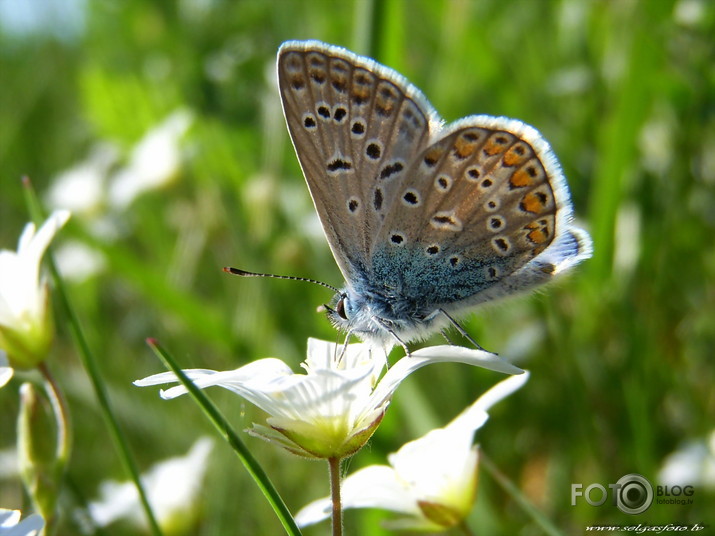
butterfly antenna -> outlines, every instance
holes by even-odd
[[[340,294],[341,292],[338,288],[323,282],[313,279],[295,276],[290,276],[262,273],[251,272],[232,267],[224,267],[222,271],[244,277],[264,277],[297,281],[301,281],[319,285],[329,289],[336,293]]]

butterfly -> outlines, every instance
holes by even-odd
[[[593,254],[589,233],[573,225],[572,207],[566,179],[550,146],[535,129],[515,119],[474,114],[446,126],[423,94],[402,75],[372,60],[339,47],[313,41],[285,41],[278,51],[277,65],[279,88],[288,129],[328,243],[346,282],[326,311],[336,327],[369,342],[403,344],[425,338],[453,322],[479,304],[532,288],[551,280]]]

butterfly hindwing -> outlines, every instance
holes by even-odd
[[[541,266],[538,259],[570,225],[570,204],[560,169],[548,146],[532,128],[518,121],[486,116],[473,116],[461,120],[435,136],[436,140],[423,151],[409,169],[408,178],[401,183],[381,229],[373,241],[372,256],[376,280],[388,279],[404,298],[434,308],[466,307],[491,298],[496,293],[517,290],[508,278],[533,262],[541,269],[528,280],[523,279],[521,286],[527,288],[549,277],[548,261]],[[396,265],[401,268],[396,272],[391,269]]]

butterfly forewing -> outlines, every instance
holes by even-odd
[[[431,108],[423,106],[421,94],[396,73],[371,61],[339,48],[311,42],[289,42],[280,47],[278,63],[278,75],[285,116],[305,177],[335,258],[348,281],[362,275],[370,262],[370,248],[395,195],[394,191],[406,174],[408,167],[427,143]]]

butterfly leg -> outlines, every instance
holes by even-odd
[[[336,362],[339,363],[343,360],[342,359],[346,352],[348,347],[351,334],[349,331],[347,335],[345,338],[344,342],[340,351],[339,356],[335,356]],[[336,353],[337,351],[337,342],[336,344]]]
[[[392,328],[379,318],[373,316],[373,320],[387,331],[395,340],[400,346],[402,346],[405,352],[405,356],[409,357],[411,354],[406,344],[403,340],[399,338]]]
[[[453,346],[455,345],[453,341],[451,340],[446,331],[447,330],[441,329],[443,330],[440,330],[441,335],[442,335],[449,345]]]
[[[464,337],[472,344],[478,349],[484,351],[488,352],[472,338],[460,324],[443,309],[440,308],[439,311],[444,315],[463,337]],[[488,353],[493,353],[492,351]],[[497,353],[493,355],[498,355]]]

